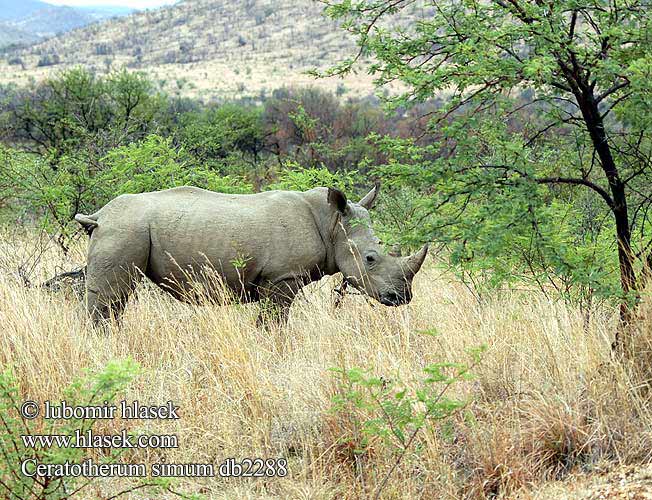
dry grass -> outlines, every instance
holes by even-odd
[[[506,293],[479,304],[465,288],[439,271],[432,262],[417,276],[413,303],[397,309],[371,305],[360,297],[348,297],[340,309],[332,309],[328,280],[313,286],[293,308],[289,325],[283,330],[267,332],[255,328],[256,306],[194,307],[179,303],[144,285],[128,306],[122,327],[106,335],[87,329],[80,304],[66,293],[55,294],[24,287],[14,270],[28,257],[35,240],[4,238],[0,268],[0,363],[14,366],[24,398],[57,400],[63,387],[86,369],[101,369],[109,359],[132,357],[144,369],[125,398],[160,404],[172,399],[180,408],[182,419],[171,423],[156,421],[137,427],[148,432],[178,433],[181,448],[165,454],[168,462],[220,462],[227,457],[288,457],[290,475],[283,479],[233,480],[187,480],[179,486],[185,492],[203,492],[210,498],[360,498],[370,494],[393,460],[392,451],[379,445],[357,459],[343,442],[355,430],[347,416],[329,412],[336,385],[328,367],[367,367],[379,374],[415,383],[426,363],[443,360],[456,361],[466,358],[465,349],[485,343],[489,346],[475,380],[457,387],[458,394],[474,398],[467,410],[455,418],[446,436],[435,425],[420,436],[420,455],[410,454],[389,483],[383,498],[547,498],[536,493],[545,482],[618,464],[649,463],[652,446],[652,421],[648,385],[652,320],[643,314],[634,363],[616,363],[608,349],[613,329],[613,310],[595,311],[587,328],[581,311],[560,303],[552,303],[536,293]],[[35,281],[42,281],[59,267],[68,269],[84,261],[82,245],[68,258],[49,248],[34,271]],[[151,449],[129,457],[133,461],[157,462],[163,454]],[[435,338],[416,332],[434,327],[442,334]],[[109,482],[101,484],[101,491],[114,491],[119,485]],[[652,304],[646,302],[642,310],[652,312]],[[116,431],[124,424],[114,421]]]

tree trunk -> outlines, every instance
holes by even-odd
[[[622,334],[632,319],[632,310],[630,306],[631,294],[637,292],[637,282],[634,267],[634,257],[631,247],[631,228],[629,222],[627,200],[625,186],[621,179],[607,139],[602,118],[592,90],[587,86],[581,94],[576,95],[580,109],[602,168],[608,182],[613,202],[612,210],[616,227],[621,288],[623,296],[620,305],[620,322],[612,348],[617,349],[622,349]]]

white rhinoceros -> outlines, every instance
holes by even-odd
[[[95,322],[119,315],[139,279],[144,275],[178,299],[186,301],[197,300],[197,290],[217,300],[225,295],[216,284],[220,282],[243,301],[269,300],[278,310],[282,321],[286,318],[291,302],[302,286],[321,277],[341,272],[349,283],[385,305],[396,306],[410,302],[412,280],[426,257],[427,245],[411,257],[396,257],[384,254],[380,242],[371,230],[369,211],[379,191],[376,187],[357,203],[349,202],[340,190],[328,188],[316,188],[305,192],[271,191],[248,195],[221,194],[193,187],[179,187],[163,191],[119,196],[90,216],[79,214],[74,218],[91,234],[86,274],[86,302],[88,311]]]

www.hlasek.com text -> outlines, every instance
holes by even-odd
[[[110,448],[119,449],[142,448],[178,448],[178,436],[173,434],[129,435],[126,429],[122,429],[119,434],[95,434],[91,428],[85,431],[77,429],[70,435],[21,435],[24,447],[38,449],[45,449],[53,447],[64,448]]]

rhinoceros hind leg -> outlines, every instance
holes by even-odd
[[[256,321],[257,327],[270,328],[274,326],[284,326],[287,322],[291,305],[295,297],[304,284],[295,279],[287,279],[278,282],[259,285],[258,289],[260,294],[261,310]]]

